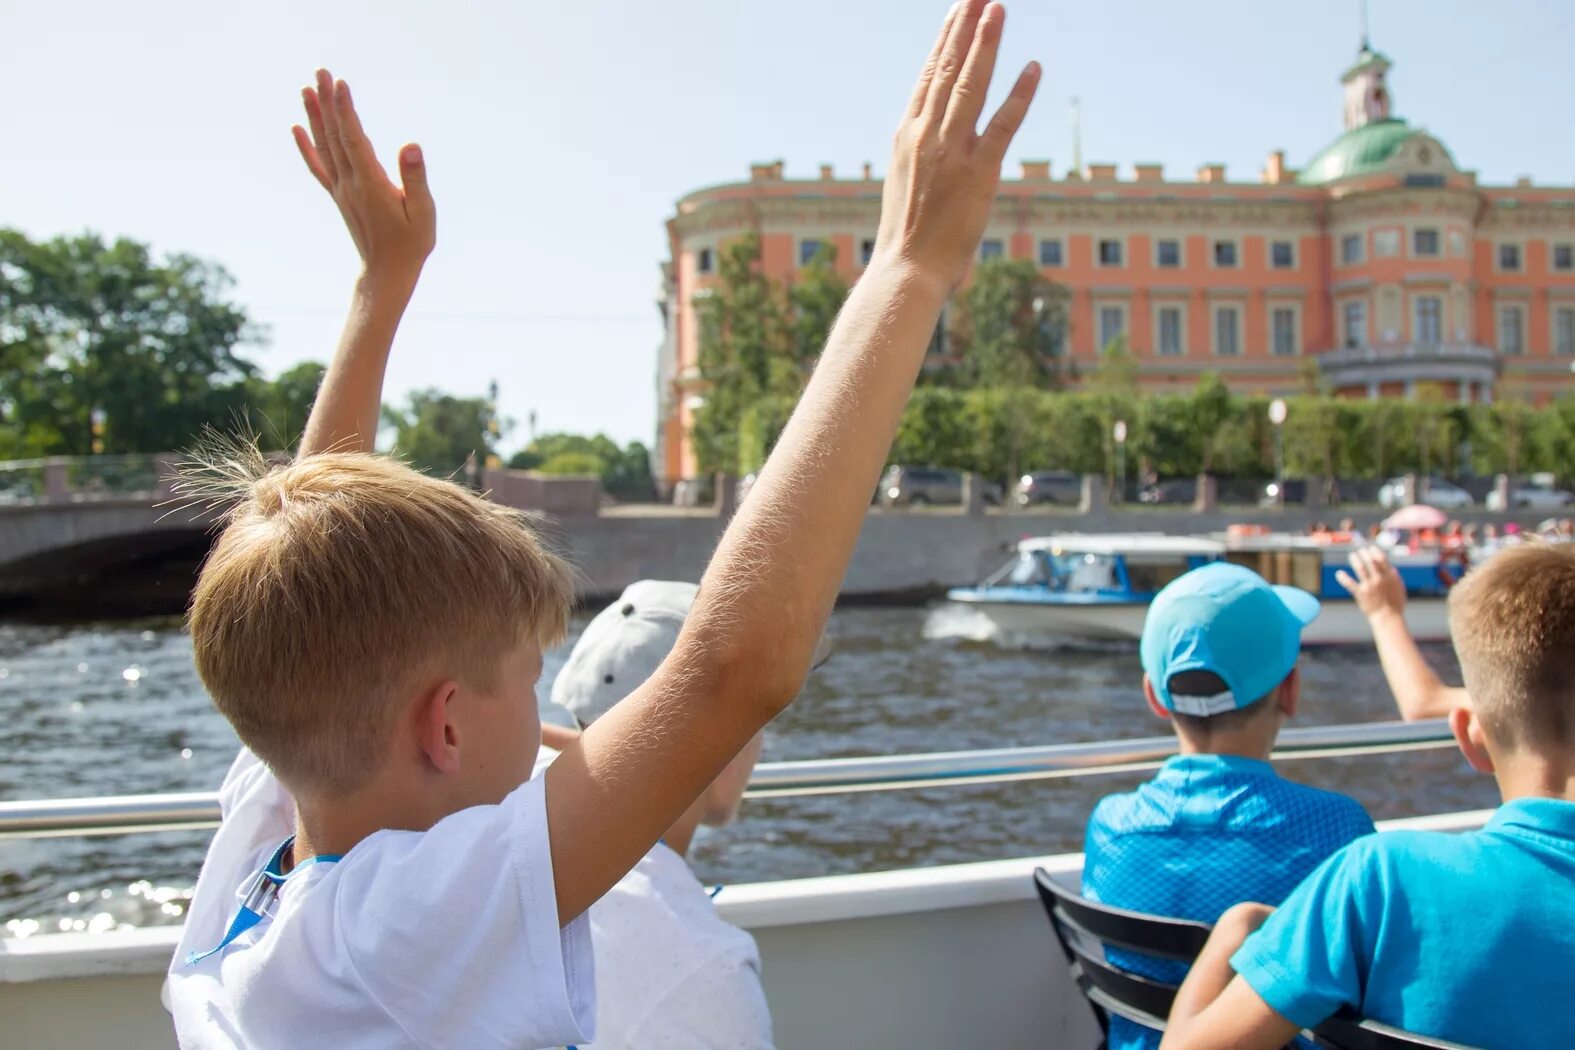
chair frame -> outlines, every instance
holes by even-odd
[[[1112,1014],[1163,1033],[1178,986],[1121,971],[1103,958],[1105,944],[1159,958],[1193,962],[1213,929],[1206,924],[1140,913],[1093,902],[1059,883],[1047,870],[1035,868],[1035,886],[1067,961],[1072,977],[1092,1007],[1105,1037]],[[1413,1034],[1343,1011],[1304,1034],[1323,1050],[1474,1050],[1466,1045]],[[1099,954],[1090,949],[1091,944],[1101,945]]]

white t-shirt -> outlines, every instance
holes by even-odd
[[[751,935],[718,917],[710,895],[680,854],[660,843],[589,911],[596,956],[597,1009],[595,1050],[770,1050],[773,1044],[770,1014],[762,984],[759,952]],[[557,753],[543,747],[537,766],[538,774]]]
[[[220,944],[256,874],[293,830],[294,802],[259,760],[243,749],[220,790],[223,821],[210,846],[166,987],[179,1041],[188,1050],[328,1047],[345,1050],[399,1047],[519,1050],[588,1042],[595,1032],[594,960],[587,917],[558,928],[542,779],[528,781],[497,805],[472,807],[446,817],[426,832],[382,830],[364,839],[339,861],[302,864],[291,872],[262,921],[219,952],[192,964],[188,958]]]

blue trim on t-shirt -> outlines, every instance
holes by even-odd
[[[186,965],[190,966],[222,951],[241,935],[258,925],[264,916],[266,907],[271,904],[290,877],[316,863],[331,864],[342,859],[343,854],[320,854],[297,863],[288,874],[283,871],[283,859],[294,843],[296,837],[292,835],[280,844],[254,879],[223,938],[215,947],[205,952],[193,952],[188,955]]]

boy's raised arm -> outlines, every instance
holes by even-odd
[[[363,261],[343,333],[309,417],[298,454],[302,457],[325,452],[372,452],[376,435],[384,374],[395,331],[413,293],[423,265],[436,243],[435,211],[419,146],[409,143],[399,151],[401,186],[395,186],[383,169],[361,125],[347,85],[319,69],[314,86],[302,90],[310,131],[298,125],[291,130],[308,169],[334,200]]]
[[[646,852],[755,733],[796,696],[835,600],[881,468],[943,304],[970,266],[995,199],[1002,159],[1038,85],[1039,67],[1030,63],[982,133],[977,132],[1005,17],[1000,4],[963,0],[951,10],[899,126],[885,186],[875,255],[844,306],[807,389],[756,483],[722,538],[676,648],[656,674],[624,702],[598,720],[547,771],[547,809],[560,922],[568,922],[595,901]]]
[[[1470,706],[1470,697],[1465,689],[1446,685],[1426,662],[1404,619],[1405,588],[1397,572],[1382,551],[1374,547],[1365,547],[1350,554],[1351,573],[1340,569],[1336,579],[1353,597],[1370,624],[1383,671],[1403,719],[1407,721],[1447,717],[1454,707]]]

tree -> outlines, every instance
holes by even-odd
[[[631,501],[648,500],[654,495],[648,449],[643,443],[633,442],[622,449],[604,433],[591,436],[562,433],[543,434],[510,458],[508,465],[511,469],[534,470],[548,474],[594,474],[600,478],[604,490],[617,498]]]
[[[787,299],[792,357],[799,373],[795,388],[787,389],[786,384],[771,391],[777,394],[799,394],[810,369],[824,348],[836,318],[849,293],[849,285],[835,267],[837,249],[828,243],[823,245],[802,269],[787,291]]]
[[[244,410],[247,424],[268,448],[291,450],[298,444],[326,370],[320,362],[307,361],[296,364],[271,381],[253,375],[244,382]]]
[[[1236,411],[1235,402],[1228,388],[1217,374],[1210,372],[1200,378],[1188,401],[1188,415],[1192,432],[1196,435],[1199,443],[1198,473],[1210,473],[1213,469],[1217,450],[1222,440],[1227,437],[1223,429]]]
[[[796,392],[801,381],[782,289],[765,276],[759,265],[759,237],[750,233],[720,250],[716,284],[697,295],[695,302],[699,332],[698,367],[705,386],[703,403],[696,412],[692,435],[701,473],[737,472],[739,463],[738,431],[745,408],[766,394]]]
[[[245,383],[255,369],[235,352],[242,344],[260,341],[262,333],[228,297],[233,281],[221,267],[180,253],[155,260],[149,246],[124,238],[109,243],[92,233],[35,242],[16,230],[0,230],[0,431],[7,432],[11,453],[87,455],[93,452],[124,453],[174,450],[189,444],[205,425],[228,426],[245,404]]]
[[[961,375],[967,387],[1050,388],[1060,385],[1058,365],[1066,324],[1066,290],[1043,276],[1038,267],[1028,260],[991,259],[980,263],[955,312],[951,338],[962,359]]]
[[[465,467],[473,454],[480,463],[493,453],[488,425],[491,420],[491,410],[487,399],[456,397],[434,389],[412,391],[404,408],[384,406],[383,413],[384,422],[395,429],[394,452],[420,470],[442,476],[453,476]]]

